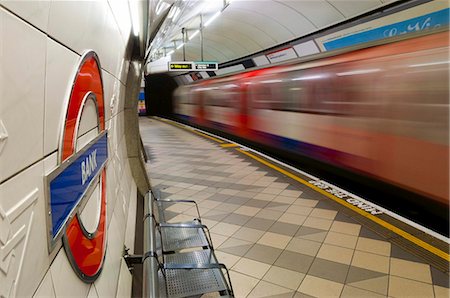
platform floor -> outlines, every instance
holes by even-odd
[[[221,144],[211,139],[154,118],[140,118],[140,128],[144,146],[149,156],[147,167],[153,189],[160,190],[163,197],[177,199],[193,199],[198,202],[204,223],[210,228],[218,259],[231,269],[231,277],[236,297],[449,297],[449,275],[410,253],[376,233],[372,226],[363,226],[336,206],[329,198],[235,150],[233,145]],[[195,209],[188,205],[177,204],[170,207],[170,216],[173,221],[191,220]]]

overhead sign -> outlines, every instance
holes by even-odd
[[[193,62],[169,62],[169,71],[188,71],[193,70]]]
[[[374,20],[361,24],[317,38],[316,41],[322,51],[327,51],[355,45],[367,42],[384,39],[390,37],[409,33],[439,27],[448,26],[450,9],[447,1],[432,1]]]
[[[289,48],[281,49],[274,52],[273,52],[266,54],[266,56],[271,63],[275,63],[288,60],[297,58],[298,57],[296,53],[292,47]]]
[[[196,70],[211,71],[218,70],[218,63],[216,62],[196,61],[198,62],[194,62],[195,71]]]
[[[218,70],[218,64],[217,62],[205,61],[183,61],[179,62],[169,62],[168,65],[168,70],[171,71],[213,71]]]

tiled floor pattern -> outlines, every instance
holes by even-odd
[[[193,199],[198,202],[203,221],[210,229],[218,258],[229,267],[236,297],[444,297],[449,298],[449,277],[397,246],[388,242],[342,213],[332,209],[326,198],[298,183],[243,156],[235,150],[222,148],[216,143],[181,129],[153,119],[142,118],[140,122],[142,139],[151,159],[147,165],[153,188],[160,191],[163,197],[177,199]],[[196,210],[190,205],[177,204],[169,207],[169,215],[174,222],[193,219]]]

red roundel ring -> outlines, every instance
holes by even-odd
[[[99,221],[96,230],[92,233],[88,233],[80,220],[78,211],[68,222],[63,235],[63,242],[66,253],[73,268],[79,277],[86,282],[92,282],[98,277],[101,272],[106,252],[106,169],[103,169],[100,176],[100,210]],[[76,153],[76,140],[79,123],[83,109],[83,99],[93,93],[96,102],[99,128],[99,133],[105,130],[105,115],[104,98],[100,64],[97,56],[94,51],[89,51],[82,56],[81,62],[75,77],[68,104],[63,130],[61,149],[61,164]]]

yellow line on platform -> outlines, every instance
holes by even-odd
[[[229,144],[224,144],[220,145],[221,147],[226,148],[230,148],[239,147],[239,145],[232,143],[227,143]]]
[[[368,213],[349,203],[344,200],[337,197],[326,191],[311,184],[305,180],[273,164],[253,154],[238,148],[236,150],[261,163],[313,189],[318,192],[326,196],[336,202],[346,207],[371,220],[389,230],[413,243],[434,254],[446,260],[446,261],[450,261],[450,256],[445,252],[416,237],[405,231],[369,213]]]
[[[212,140],[222,144],[223,143],[225,142],[219,139],[208,135],[198,131],[193,130],[192,132],[196,133],[197,134]]]

